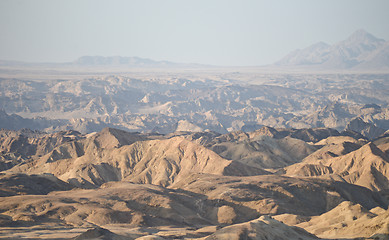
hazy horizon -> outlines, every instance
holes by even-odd
[[[389,36],[387,29],[389,1],[309,1],[305,0],[293,1],[184,1],[173,0],[161,1],[152,0],[144,1],[49,1],[45,0],[31,1],[12,1],[6,0],[0,2],[0,60],[32,62],[71,62],[82,56],[115,56],[147,58],[159,61],[168,61],[182,63],[194,63],[227,66],[250,66],[271,64],[295,49],[301,49],[321,41],[331,44],[341,41],[358,29],[363,29],[377,37],[387,40]]]

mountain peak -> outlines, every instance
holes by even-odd
[[[156,64],[157,62],[152,60],[143,58],[135,57],[131,57],[111,56],[107,57],[103,56],[83,56],[79,58],[73,63],[80,65],[91,65],[89,66],[98,65],[137,65],[152,64]]]
[[[380,42],[385,40],[383,40],[378,38],[368,32],[363,29],[359,29],[350,35],[346,40],[348,42]]]
[[[313,47],[317,47],[320,48],[318,47],[323,48],[331,46],[330,45],[322,41],[316,43],[310,46]]]
[[[105,128],[100,132],[91,137],[92,139],[99,147],[104,148],[116,148],[120,147],[124,145],[129,145],[137,141],[141,141],[146,140],[146,137],[145,137],[138,133],[132,133],[117,129],[108,127],[106,128]]]
[[[389,69],[388,63],[386,60],[388,55],[386,49],[386,45],[385,40],[377,38],[363,29],[359,29],[352,34],[346,39],[330,46],[322,42],[313,45],[301,50],[297,50],[292,52],[279,61],[275,63],[275,65],[288,66],[293,66],[312,67],[315,69],[323,70],[336,69],[336,70],[343,69],[368,69],[372,70],[381,69]]]

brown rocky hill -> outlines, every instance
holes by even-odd
[[[206,238],[204,240],[216,240],[229,239],[233,240],[248,239],[257,239],[280,240],[297,240],[304,239],[309,240],[314,239],[318,239],[316,236],[307,232],[302,229],[295,227],[290,227],[270,217],[263,216],[259,218],[249,222],[228,226],[218,230],[214,233]]]
[[[231,142],[233,141],[227,141],[210,146],[209,148],[220,155],[222,157],[226,159],[238,161],[254,167],[265,168],[278,168],[290,165],[294,163],[299,162],[305,157],[314,152],[317,149],[301,140],[289,137],[287,137],[280,139],[276,139],[265,136],[259,136],[257,137],[246,140]]]
[[[104,128],[102,131],[94,134],[90,134],[90,139],[87,141],[92,141],[97,147],[106,149],[117,148],[126,145],[130,145],[138,141],[143,141],[148,139],[148,136],[146,134],[134,133],[129,133],[129,132],[113,128]]]
[[[69,191],[53,192],[46,195],[24,195],[0,198],[1,214],[8,216],[12,224],[18,226],[33,226],[37,222],[50,225],[51,223],[76,227],[84,227],[103,226],[107,224],[125,224],[129,227],[165,226],[169,225],[174,226],[194,226],[213,225],[218,224],[219,220],[217,214],[218,207],[211,201],[198,194],[192,193],[187,191],[168,189],[154,185],[142,184],[136,184],[127,182],[106,183],[98,189],[88,189],[90,190],[77,189]],[[249,217],[245,217],[242,213],[241,218],[247,221]],[[8,225],[3,223],[2,226]]]
[[[313,153],[313,155],[308,157],[300,163],[295,164],[285,168],[286,175],[291,176],[324,176],[328,178],[333,178],[339,180],[366,187],[373,190],[381,190],[388,189],[389,183],[389,158],[375,144],[370,142],[359,148],[355,144],[344,142],[342,144],[344,149],[340,148],[343,152],[347,152],[355,148],[359,149],[348,153],[344,155],[338,155],[330,151],[326,151],[323,153]]]
[[[296,130],[280,129],[276,129],[269,127],[263,127],[256,131],[248,133],[239,131],[221,135],[217,135],[213,133],[195,133],[183,136],[191,141],[195,141],[205,146],[218,154],[223,158],[241,162],[254,167],[265,168],[278,168],[288,166],[294,163],[300,162],[304,158],[317,150],[319,147],[307,143],[303,140],[316,142],[326,137],[340,134],[336,130],[320,128],[314,129],[302,129]]]
[[[370,210],[366,209],[358,204],[353,204],[352,202],[344,201],[335,208],[330,211],[319,216],[312,217],[308,222],[301,223],[296,225],[319,237],[334,238],[345,238],[370,237],[379,239],[379,236],[388,238],[389,236],[387,230],[389,222],[389,212],[386,210],[378,207]]]
[[[315,144],[319,149],[313,153],[308,156],[304,158],[302,162],[291,166],[286,168],[285,172],[287,175],[306,176],[315,176],[324,174],[328,174],[333,172],[331,168],[322,164],[322,163],[317,160],[326,160],[331,159],[335,157],[341,156],[356,150],[367,142],[363,140],[357,140],[351,137],[345,136],[338,136],[334,137],[329,137],[320,141]]]
[[[32,159],[37,159],[53,150],[56,147],[62,144],[73,140],[82,138],[81,133],[74,131],[64,131],[48,134],[41,132],[28,130],[26,129],[17,131],[1,129],[0,132],[0,170],[5,170],[11,168],[16,165]]]
[[[93,240],[97,239],[102,240],[129,240],[130,238],[118,235],[106,229],[98,227],[95,228],[91,229],[90,229],[87,231],[74,238],[74,240]]]
[[[233,203],[249,210],[246,214],[254,217],[260,215],[276,215],[286,213],[296,214],[306,216],[319,215],[335,207],[341,202],[345,200],[354,202],[362,205],[369,209],[379,206],[386,207],[387,203],[386,199],[378,193],[356,185],[330,180],[311,178],[295,178],[273,175],[249,176],[245,177],[231,176],[218,176],[206,174],[193,174],[185,179],[174,183],[170,188],[181,189],[205,195],[210,199],[217,200],[221,206],[224,203]]]
[[[69,142],[59,146],[49,153],[38,160],[26,163],[8,170],[12,172],[39,173],[44,172],[52,173],[61,180],[69,182],[80,187],[89,187],[98,186],[109,181],[127,180],[139,183],[149,183],[166,186],[194,172],[224,175],[255,175],[268,173],[260,168],[251,167],[239,162],[224,159],[212,151],[200,145],[188,141],[181,137],[175,137],[168,139],[161,139],[142,141],[145,139],[138,136],[127,137],[120,135],[116,136],[117,132],[108,129],[82,140]],[[133,138],[142,140],[133,142]],[[133,144],[121,146],[127,142]]]
[[[327,238],[331,239],[335,238],[346,239],[387,239],[389,235],[387,230],[389,218],[388,220],[389,215],[388,211],[382,208],[378,207],[369,210],[360,205],[348,201],[344,201],[335,208],[318,216],[315,216],[308,218],[301,216],[289,214],[283,214],[274,216],[274,218],[290,226],[298,226],[319,237]]]

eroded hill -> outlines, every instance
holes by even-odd
[[[72,239],[108,238],[113,239],[238,239],[244,237],[252,239],[286,239],[351,238],[388,237],[389,233],[386,224],[389,220],[387,212],[389,201],[388,141],[386,134],[373,142],[365,139],[351,137],[348,133],[325,128],[307,129],[289,129],[264,127],[252,132],[233,132],[226,134],[211,132],[178,132],[166,135],[156,134],[133,133],[108,127],[97,133],[87,134],[71,131],[49,134],[41,132],[1,130],[0,134],[2,171],[0,177],[0,236],[15,239],[29,238]]]

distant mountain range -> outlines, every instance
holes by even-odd
[[[110,56],[83,56],[71,62],[61,62],[57,63],[49,62],[42,62],[38,63],[30,62],[14,61],[0,60],[0,66],[9,67],[35,67],[39,68],[44,67],[64,68],[75,67],[93,67],[120,68],[185,68],[210,67],[209,65],[205,65],[193,63],[178,63],[167,61],[159,61],[146,58],[134,57]]]
[[[140,66],[155,67],[178,66],[181,64],[165,61],[157,61],[145,58],[135,57],[130,57],[112,56],[108,57],[100,56],[83,56],[71,63],[72,65],[91,66],[121,66],[125,65],[130,66]]]
[[[280,60],[269,66],[275,70],[284,69],[318,70],[322,71],[331,70],[370,71],[389,71],[389,41],[382,39],[376,37],[362,29],[355,32],[345,40],[332,45],[323,42],[319,42],[306,48],[293,51]],[[57,68],[82,67],[96,67],[117,68],[121,69],[126,68],[208,68],[216,66],[202,64],[190,63],[179,63],[167,61],[159,61],[146,58],[136,57],[108,56],[82,56],[74,61],[61,63],[37,63],[0,60],[0,66],[11,67],[53,67]]]
[[[358,30],[346,39],[333,45],[329,45],[323,42],[316,43],[304,49],[295,50],[274,64],[276,67],[299,67],[325,70],[336,69],[365,70],[389,70],[389,41],[377,38],[364,30]]]

